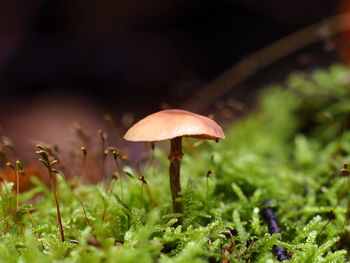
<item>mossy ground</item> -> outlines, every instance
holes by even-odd
[[[149,196],[146,188],[138,178],[139,174],[131,167],[124,166],[125,175],[122,180],[116,180],[109,199],[109,204],[104,221],[102,216],[107,197],[105,185],[81,185],[72,190],[84,203],[91,226],[87,223],[81,205],[63,181],[59,180],[59,194],[63,224],[67,240],[62,243],[60,239],[53,196],[46,186],[37,181],[34,189],[21,194],[21,213],[13,214],[15,203],[14,195],[3,189],[0,201],[0,262],[164,262],[190,263],[205,262],[255,262],[277,262],[276,255],[272,254],[273,245],[279,245],[288,249],[291,262],[341,262],[348,260],[350,221],[341,232],[350,200],[348,176],[339,176],[343,163],[350,160],[350,136],[347,121],[350,104],[350,72],[343,66],[335,65],[326,70],[317,70],[310,73],[293,73],[284,83],[265,88],[258,99],[258,109],[226,129],[227,138],[218,143],[208,142],[198,145],[197,140],[185,139],[182,169],[183,200],[185,209],[183,215],[172,214],[169,183],[167,175],[168,163],[166,153],[156,149],[154,164],[143,166],[142,173],[147,181],[153,200]],[[281,233],[270,235],[262,214],[266,200],[270,200],[279,221]],[[184,223],[174,228],[174,224],[181,215]],[[336,217],[328,224],[328,216],[332,210]],[[224,232],[232,232],[231,240]]]

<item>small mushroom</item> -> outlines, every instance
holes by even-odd
[[[182,137],[193,137],[203,139],[217,140],[225,138],[222,128],[217,123],[211,119],[188,111],[175,109],[168,109],[149,115],[132,126],[127,132],[124,137],[125,140],[137,142],[152,142],[170,140],[171,146],[169,157],[170,163],[169,170],[171,193],[172,191],[173,211],[176,213],[182,213],[182,203],[177,200],[181,191],[180,178],[180,161],[183,155],[182,150]]]

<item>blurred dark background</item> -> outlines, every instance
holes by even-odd
[[[72,0],[50,1],[38,0],[24,1],[0,1],[0,124],[3,128],[2,133],[13,138],[21,144],[31,143],[36,140],[53,141],[64,140],[70,132],[69,127],[73,121],[82,121],[93,132],[104,125],[103,114],[109,112],[115,119],[116,125],[122,128],[114,133],[119,137],[128,125],[140,117],[159,109],[164,103],[176,107],[221,73],[246,56],[266,45],[289,34],[337,13],[340,1],[330,0],[294,0],[174,0],[170,1],[152,0],[145,1],[135,0],[127,1],[105,0],[98,1],[84,0]],[[318,43],[291,55],[258,73],[232,90],[228,96],[235,96],[235,100],[246,102],[251,91],[269,82],[283,79],[290,71],[328,65],[340,60],[335,50],[325,50],[323,43]]]

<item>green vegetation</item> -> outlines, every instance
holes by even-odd
[[[105,185],[80,185],[72,190],[58,177],[58,190],[65,242],[61,242],[54,197],[47,187],[37,180],[35,188],[19,195],[21,206],[19,213],[14,213],[16,205],[15,194],[10,193],[11,183],[4,185],[0,201],[0,262],[136,262],[188,263],[211,262],[278,262],[272,251],[274,245],[285,247],[291,255],[290,262],[342,262],[348,258],[350,223],[343,226],[350,200],[348,170],[342,170],[344,162],[350,161],[350,136],[348,120],[350,105],[350,73],[343,66],[335,65],[326,70],[317,70],[311,73],[294,73],[285,82],[264,89],[258,100],[258,109],[234,124],[225,131],[228,138],[217,143],[207,142],[198,145],[194,139],[185,139],[182,175],[184,211],[182,225],[173,227],[181,215],[172,213],[172,204],[167,173],[168,165],[167,154],[156,149],[153,165],[145,165],[142,170],[147,186],[139,178],[140,174],[130,167],[123,165],[124,174],[122,181],[117,175],[108,196]],[[270,235],[262,213],[266,200],[270,200],[279,221],[281,233]],[[82,205],[76,197],[82,200],[88,219],[85,218]],[[329,222],[331,210],[336,217]]]

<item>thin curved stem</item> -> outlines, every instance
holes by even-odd
[[[59,228],[61,236],[61,241],[63,242],[65,241],[65,237],[62,223],[60,210],[58,197],[57,193],[57,189],[56,178],[53,174],[51,169],[49,169],[49,174],[50,178],[51,186],[53,192],[56,205],[57,215],[58,222],[59,224]]]
[[[18,213],[19,209],[19,173],[16,169],[16,210]]]
[[[66,178],[62,173],[58,173],[64,181],[66,185],[75,199],[79,202],[82,208],[86,221],[90,227],[91,225],[91,223],[87,215],[87,213],[84,205],[80,198],[74,193],[74,191],[68,183]]]

